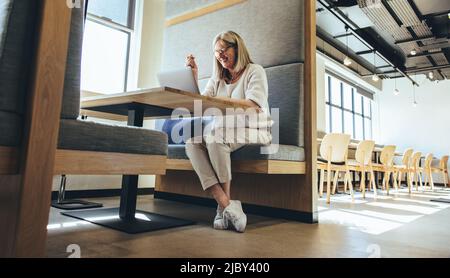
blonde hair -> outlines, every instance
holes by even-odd
[[[216,44],[221,40],[229,47],[234,47],[236,54],[235,60],[236,58],[234,69],[238,72],[244,70],[248,65],[253,63],[250,57],[250,55],[244,42],[242,38],[236,33],[232,31],[228,31],[218,34],[215,38],[213,44],[213,50]],[[227,78],[229,74],[228,70],[224,68],[218,60],[214,56],[214,68],[213,77],[217,80],[223,79]]]

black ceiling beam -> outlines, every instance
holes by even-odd
[[[389,68],[393,66],[389,65],[383,65],[385,66],[381,66],[375,67],[378,69]]]
[[[403,40],[395,42],[395,44],[402,44],[407,43],[420,41],[433,39],[436,37],[432,36],[428,36],[426,37],[410,39]]]
[[[436,54],[442,54],[445,52],[441,51],[436,51],[438,52],[432,52],[422,53],[414,55],[409,55],[406,57],[410,58],[421,57],[426,56],[430,56]]]
[[[399,27],[403,27],[403,23],[390,6],[387,2],[387,0],[382,0],[382,3],[390,14],[394,19],[399,26]],[[424,56],[428,59],[428,60],[434,69],[437,65],[431,56],[431,54],[436,53],[438,52],[434,52],[432,53],[424,53],[417,55],[409,55],[407,56],[408,58]],[[421,38],[419,38],[411,26],[406,27],[406,28],[413,38],[417,43],[419,47],[425,46],[424,45]],[[414,0],[407,0],[409,4],[412,8],[419,20],[423,21],[424,19],[422,15],[417,7],[413,1]],[[443,77],[442,72],[438,71],[441,76]],[[410,80],[414,83],[416,82],[410,78]],[[408,73],[407,69],[406,72]]]
[[[317,0],[320,4],[332,14],[339,20],[347,26],[348,26],[352,34],[369,49],[374,49],[371,45],[361,38],[356,29],[359,29],[359,26],[357,25],[350,19],[339,9],[336,6],[332,1],[328,0]],[[385,58],[382,54],[378,52],[378,56],[384,60],[388,64],[392,66],[398,72],[407,78],[415,85],[419,87],[419,84],[409,76],[401,69],[395,66],[392,62]],[[381,0],[384,1],[385,6],[386,4],[386,0]]]
[[[395,12],[387,2],[387,0],[382,0],[382,3],[389,13],[393,18],[395,20],[399,27],[402,27],[403,25],[403,23],[400,19],[396,14]]]
[[[316,30],[316,34],[321,40],[330,45],[336,50],[346,55],[356,63],[360,65],[360,66],[368,71],[373,72],[373,66],[360,56],[354,54],[354,52],[349,52],[347,53],[346,45],[345,45],[339,41],[334,40],[332,36],[328,33],[318,26],[317,26]],[[335,60],[339,62],[339,63],[343,63],[343,61],[338,60],[340,59],[335,58],[329,53],[324,49],[322,50],[320,49],[321,45],[317,44],[317,49],[321,52]],[[321,47],[324,48],[325,44]]]
[[[374,52],[374,50],[366,50],[364,51],[356,52],[357,55],[361,55],[370,54]]]
[[[423,17],[426,19],[433,18],[431,17],[436,17],[440,16],[447,15],[450,13],[450,10],[446,11],[440,12],[424,15]]]
[[[423,21],[424,19],[423,15],[422,14],[417,6],[414,2],[413,0],[407,0],[412,9],[420,21]]]
[[[334,39],[344,38],[345,37],[350,36],[353,34],[351,33],[345,33],[343,34],[342,34],[334,36]]]
[[[407,68],[406,71],[408,73],[413,73],[425,71],[429,71],[445,69],[450,68],[450,66],[448,63],[447,65],[435,66],[426,67],[418,68]],[[392,74],[397,73],[399,72],[395,70],[393,71],[384,72],[381,74]]]

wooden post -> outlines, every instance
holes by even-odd
[[[1,184],[7,186],[8,190],[1,189],[0,194],[2,199],[8,198],[7,204],[2,204],[1,208],[9,217],[2,216],[0,226],[9,227],[0,229],[0,257],[45,257],[45,249],[49,214],[54,163],[59,127],[69,37],[71,17],[71,9],[67,6],[66,1],[44,0],[40,3],[41,12],[38,33],[39,35],[35,57],[35,61],[31,61],[35,66],[30,90],[27,95],[27,108],[24,135],[18,174],[0,177]]]
[[[304,0],[305,8],[304,24],[305,28],[305,51],[304,92],[305,96],[304,101],[304,125],[306,170],[305,185],[310,188],[310,192],[304,191],[303,193],[311,196],[311,211],[315,220],[318,221],[317,198],[317,151],[317,108],[316,104],[317,100],[316,89],[316,0]]]

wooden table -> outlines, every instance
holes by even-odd
[[[104,95],[82,98],[81,103],[81,115],[103,118],[111,120],[127,120],[129,126],[142,127],[144,119],[170,118],[173,110],[179,108],[183,108],[191,114],[201,114],[207,109],[212,108],[216,108],[223,112],[228,108],[241,108],[245,109],[251,106],[245,106],[237,105],[227,100],[213,98],[207,97],[170,88],[164,87],[110,95]],[[136,207],[138,183],[138,176],[124,175],[122,179],[122,186],[119,213],[120,219],[123,220],[122,230],[127,229],[132,233],[136,233],[136,225],[130,224],[129,219],[133,219],[136,213]],[[156,221],[158,229],[170,228],[172,218],[144,212],[146,217],[150,219],[154,227]],[[153,230],[151,227],[143,227],[137,232],[143,232]],[[102,217],[100,208],[96,217]],[[201,103],[201,107],[193,105],[197,102]]]
[[[185,108],[193,114],[206,112],[205,110],[213,108],[219,109],[224,114],[227,108],[250,108],[250,106],[238,105],[228,100],[204,96],[197,94],[182,91],[166,87],[161,87],[117,94],[97,96],[82,98],[81,105],[81,114],[87,116],[102,118],[113,120],[126,120],[130,111],[141,111],[145,119],[151,119],[170,118],[174,109],[181,108]],[[202,104],[200,109],[194,105],[196,101]]]

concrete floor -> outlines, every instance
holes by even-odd
[[[72,253],[66,252],[69,246],[75,243],[79,248],[81,257],[91,257],[202,258],[224,258],[245,257],[256,258],[319,257],[450,257],[450,203],[429,202],[433,198],[450,198],[450,189],[437,188],[435,191],[415,192],[410,196],[404,189],[397,193],[392,189],[390,197],[380,191],[376,201],[371,193],[366,194],[365,201],[357,192],[353,204],[349,195],[340,194],[333,196],[331,205],[326,205],[324,199],[319,200],[319,224],[306,224],[283,220],[250,215],[246,232],[242,234],[231,231],[217,231],[211,228],[215,210],[211,208],[153,199],[153,196],[141,196],[138,200],[138,209],[197,221],[195,225],[135,235],[126,234],[61,215],[59,210],[51,208],[48,230],[47,257],[68,257]],[[103,198],[92,200],[103,203],[107,207],[118,206],[119,198]]]

